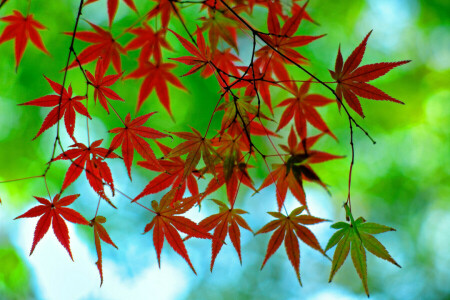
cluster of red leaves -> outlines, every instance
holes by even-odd
[[[298,142],[294,131],[291,127],[291,131],[288,138],[288,146],[280,145],[283,150],[288,153],[288,158],[284,164],[273,165],[273,170],[264,181],[259,189],[262,189],[274,183],[276,184],[277,198],[278,208],[280,212],[283,207],[288,188],[302,206],[307,206],[306,198],[303,186],[303,180],[315,182],[327,189],[325,185],[311,167],[310,164],[325,162],[332,159],[341,158],[340,156],[310,149],[324,133],[304,139],[303,141]]]
[[[64,115],[65,127],[74,144],[50,161],[67,160],[71,162],[65,175],[60,193],[64,192],[84,171],[89,184],[100,197],[115,207],[106,194],[105,187],[110,187],[113,197],[115,190],[112,173],[105,159],[110,158],[121,158],[130,180],[135,151],[144,159],[136,164],[157,174],[131,202],[138,202],[147,196],[166,191],[159,202],[153,200],[149,209],[155,215],[143,230],[145,234],[153,229],[153,240],[159,265],[164,239],[184,259],[195,273],[184,243],[190,237],[212,239],[211,270],[228,235],[241,261],[240,227],[253,232],[242,216],[247,212],[235,207],[241,183],[256,192],[274,184],[278,211],[268,213],[275,218],[255,234],[274,232],[270,239],[262,267],[284,241],[286,252],[300,282],[300,253],[298,239],[325,255],[314,234],[306,226],[326,221],[309,214],[304,186],[307,181],[327,187],[310,165],[343,157],[311,149],[321,137],[328,135],[337,139],[317,109],[336,101],[310,91],[313,79],[298,80],[290,76],[290,69],[307,63],[308,59],[297,50],[324,36],[300,35],[302,20],[314,22],[306,10],[307,6],[294,1],[289,8],[280,1],[249,0],[245,1],[199,1],[200,23],[195,32],[191,33],[176,1],[160,0],[135,23],[121,34],[113,36],[111,32],[119,0],[107,0],[109,23],[107,29],[87,21],[92,30],[64,34],[88,44],[82,51],[71,49],[76,58],[62,70],[81,69],[88,85],[93,87],[93,97],[109,113],[112,108],[124,126],[109,129],[111,141],[108,148],[99,147],[103,140],[98,140],[86,145],[77,141],[75,127],[76,112],[90,119],[87,96],[72,96],[72,90],[46,78],[56,95],[44,96],[22,104],[43,107],[54,107],[48,114],[35,138],[59,122]],[[215,76],[220,95],[211,118],[222,115],[221,125],[214,136],[208,136],[210,123],[203,134],[193,127],[190,132],[172,132],[164,133],[144,125],[154,113],[148,113],[132,118],[129,113],[122,119],[109,100],[124,101],[111,87],[126,72],[124,79],[143,79],[137,100],[136,113],[140,111],[153,90],[169,115],[173,118],[169,94],[169,83],[182,91],[187,89],[174,71],[178,64],[166,62],[165,51],[173,51],[178,48],[186,49],[187,55],[171,57],[173,61],[190,66],[183,76],[192,76],[196,73],[205,78]],[[330,72],[336,84],[337,105],[341,108],[343,98],[358,115],[364,116],[357,96],[375,100],[388,100],[401,103],[368,83],[407,61],[360,66],[370,32],[344,63],[339,48],[334,71]],[[36,197],[41,204],[17,218],[42,216],[37,225],[31,253],[52,223],[55,235],[71,256],[67,226],[63,220],[92,226],[98,258],[97,266],[103,283],[101,240],[117,248],[103,226],[107,218],[96,214],[89,223],[78,212],[65,207],[73,202],[79,195],[67,196],[61,199],[58,193],[52,201]],[[47,52],[36,30],[45,28],[30,15],[25,17],[17,11],[1,20],[9,23],[0,37],[0,43],[14,38],[16,43],[15,53],[18,66],[29,38],[40,50]],[[196,223],[182,215],[225,185],[228,204],[214,199],[220,211]],[[241,17],[242,13],[252,14],[255,6],[260,6],[267,10],[267,32],[257,30]],[[247,30],[253,38],[253,50],[250,63],[246,64],[240,60],[237,33]],[[259,188],[255,188],[251,173],[250,158],[267,166],[268,175]],[[293,122],[286,144],[275,145],[271,139],[281,137],[271,130],[271,124],[278,124],[277,132],[286,127]],[[135,71],[122,70],[122,57],[135,50],[139,51]],[[163,157],[157,158],[148,140],[175,137],[177,144],[172,148],[155,141]],[[280,214],[289,190],[301,206],[287,215]],[[257,144],[257,136],[269,141],[275,154],[264,154]],[[286,91],[291,95],[273,106],[271,94],[275,91]],[[168,28],[172,19],[178,19],[185,28],[185,32],[178,33]],[[198,179],[209,180],[204,191],[199,192]],[[126,33],[134,36],[125,46],[119,40]],[[123,0],[132,11],[138,12],[133,0]],[[95,76],[85,66],[96,61]],[[274,157],[278,161],[269,169],[268,157]],[[106,75],[111,63],[116,74]],[[148,21],[156,17],[158,23],[154,26]],[[281,109],[280,117],[275,115],[274,108]],[[98,0],[87,0],[84,6],[93,3]],[[191,197],[184,198],[187,189]],[[300,215],[305,209],[309,215]],[[180,233],[188,235],[184,240]],[[311,130],[320,132],[312,135]],[[117,155],[120,147],[122,156]]]
[[[61,189],[64,190],[69,186],[80,176],[83,171],[85,171],[87,180],[91,186],[101,197],[109,202],[113,206],[106,195],[103,185],[107,184],[111,189],[114,196],[114,186],[111,171],[104,159],[109,158],[119,158],[116,154],[111,152],[104,148],[99,147],[103,140],[98,140],[91,143],[88,147],[82,143],[76,143],[70,146],[72,148],[62,153],[53,160],[70,160],[71,164],[66,173]]]
[[[93,226],[94,234],[94,241],[98,257],[97,265],[101,279],[101,284],[103,283],[102,260],[102,255],[100,241],[101,240],[117,248],[102,224],[106,222],[106,218],[102,216],[97,216],[89,222],[81,214],[75,210],[67,207],[75,201],[81,195],[71,195],[61,198],[57,193],[51,202],[45,198],[39,197],[34,197],[40,204],[30,209],[26,212],[14,219],[40,217],[36,225],[33,242],[30,253],[32,254],[36,246],[48,231],[51,224],[56,237],[61,244],[67,251],[73,261],[72,253],[70,247],[70,240],[68,228],[64,220],[77,224]]]

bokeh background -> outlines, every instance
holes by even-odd
[[[355,132],[356,160],[353,176],[352,194],[354,215],[393,227],[398,230],[377,236],[403,268],[399,268],[368,254],[369,288],[373,299],[448,299],[450,295],[450,236],[449,115],[450,41],[449,2],[444,0],[356,0],[352,1],[309,1],[310,13],[320,25],[301,24],[301,34],[327,34],[327,36],[302,49],[301,53],[312,59],[310,71],[329,81],[328,69],[333,67],[339,43],[346,58],[369,31],[373,29],[363,63],[412,59],[410,63],[375,81],[375,85],[394,97],[404,101],[405,105],[361,100],[367,118],[359,121],[378,142],[375,146],[359,131]],[[100,289],[92,231],[69,225],[74,264],[51,232],[40,242],[32,256],[28,256],[37,219],[12,220],[33,205],[33,195],[46,196],[43,179],[35,179],[0,185],[0,196],[3,203],[0,207],[0,299],[329,299],[365,299],[361,283],[350,261],[346,262],[331,284],[327,282],[331,262],[303,244],[301,248],[301,271],[304,287],[300,287],[282,246],[263,269],[259,271],[270,235],[253,237],[252,233],[242,232],[242,267],[229,241],[217,258],[213,274],[209,272],[210,242],[198,240],[187,241],[187,248],[199,275],[194,275],[184,261],[165,243],[161,266],[158,270],[151,234],[140,235],[152,216],[120,195],[114,198],[118,211],[102,205],[100,213],[108,218],[107,229],[120,250],[103,244],[105,282]],[[31,142],[49,109],[22,107],[16,105],[47,94],[51,91],[42,74],[61,83],[70,38],[60,33],[72,30],[77,1],[35,1],[31,5],[31,12],[49,29],[42,32],[44,42],[52,54],[48,57],[29,44],[17,73],[14,67],[13,46],[11,42],[0,45],[0,181],[41,174],[50,156],[55,132],[54,128]],[[350,151],[347,119],[333,106],[321,110],[327,122],[339,138],[339,143],[325,137],[316,148],[348,157],[315,167],[324,182],[330,185],[331,196],[315,185],[307,185],[306,190],[312,214],[332,220],[343,220]],[[172,89],[170,95],[176,123],[172,122],[153,94],[143,107],[143,111],[160,111],[148,122],[153,128],[173,131],[188,130],[188,124],[201,130],[206,127],[217,98],[217,86],[213,79],[204,80],[196,74],[182,80],[190,93]],[[240,190],[238,206],[252,213],[245,218],[256,231],[271,218],[264,212],[275,210],[275,190],[268,188],[256,195],[245,189]],[[132,196],[136,195],[155,174],[134,168],[133,183],[129,182],[122,162],[110,162],[117,188]],[[83,194],[74,206],[88,218],[95,213],[97,198],[81,175],[69,192]],[[127,102],[115,105],[120,110],[133,112],[141,80],[119,82],[113,87]],[[92,140],[106,138],[106,131],[119,125],[113,115],[109,116],[98,106],[92,109],[97,118],[91,122]],[[106,26],[106,1],[102,0],[84,9],[83,18]],[[137,18],[121,1],[112,33],[117,34]],[[68,163],[58,162],[53,165],[49,178],[50,191],[58,192]],[[16,9],[26,12],[27,1],[10,0],[0,11],[0,18]],[[333,232],[328,223],[312,228],[323,247]],[[85,85],[79,71],[72,71],[68,78],[78,95],[84,93]],[[200,211],[195,209],[188,216],[196,220],[218,211],[214,205],[207,203]],[[199,15],[197,7],[189,5],[186,9],[189,29],[194,30]],[[126,74],[136,67],[136,50],[122,61]],[[265,29],[265,10],[256,10],[252,23]],[[240,32],[241,54],[244,61],[250,48],[248,37]],[[253,172],[258,187],[268,172],[259,166]],[[135,0],[141,12],[152,6],[152,2]],[[84,120],[78,120],[77,129],[79,136],[86,132]],[[287,197],[287,210],[296,207],[296,201]],[[171,43],[176,51],[184,51],[171,36]],[[292,75],[300,79],[308,79],[293,68]],[[274,93],[275,104],[282,100],[283,94]],[[218,128],[221,120],[215,117],[211,128]],[[188,67],[180,66],[175,72],[182,75]],[[182,33],[179,22],[170,27]],[[120,42],[127,42],[132,36],[126,34]],[[83,20],[79,29],[90,29]],[[76,43],[76,49],[83,49],[86,44]],[[219,192],[214,197],[224,199],[224,192]],[[319,87],[313,87],[315,92],[326,93]],[[177,57],[167,51],[164,57]],[[144,200],[159,199],[161,194]],[[6,23],[0,23],[1,31]],[[66,146],[71,142],[63,139]]]

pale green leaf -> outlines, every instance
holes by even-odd
[[[334,233],[328,242],[324,251],[325,252],[332,248],[340,241],[347,231],[347,229],[342,229]]]
[[[339,269],[342,265],[347,257],[350,249],[350,230],[346,230],[344,236],[339,242],[334,253],[332,262],[332,266],[329,278],[329,282],[331,282],[334,276]]]
[[[389,253],[386,249],[376,238],[372,236],[367,234],[361,233],[361,235],[364,247],[373,254],[383,259],[388,261],[397,266],[401,268],[401,266],[391,257]]]
[[[352,235],[351,242],[351,255],[354,266],[363,284],[367,296],[369,296],[369,293],[367,279],[367,272],[366,255],[365,250],[360,239],[356,235]]]
[[[376,234],[383,233],[389,231],[395,231],[395,229],[387,226],[374,223],[367,222],[358,226],[358,229],[362,232],[370,234]]]

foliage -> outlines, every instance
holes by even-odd
[[[372,234],[390,231],[391,227],[365,222],[363,218],[352,219],[350,190],[355,151],[353,143],[354,126],[372,138],[353,116],[353,112],[364,118],[359,98],[404,103],[367,83],[410,61],[379,63],[360,66],[371,31],[344,62],[339,48],[331,82],[324,81],[313,74],[314,63],[301,53],[301,49],[325,35],[301,35],[303,21],[315,23],[305,3],[294,1],[288,7],[284,1],[211,1],[191,2],[159,0],[150,9],[142,10],[131,0],[122,1],[132,10],[140,14],[117,36],[112,33],[119,1],[108,0],[104,12],[108,17],[108,27],[86,19],[91,31],[78,31],[81,14],[96,0],[81,1],[74,22],[74,31],[64,33],[71,37],[66,66],[61,66],[64,75],[60,84],[44,76],[55,93],[22,103],[28,106],[53,107],[44,120],[34,139],[45,135],[50,136],[49,129],[57,125],[50,159],[42,174],[25,178],[42,178],[51,200],[51,192],[47,184],[50,170],[57,160],[70,160],[63,182],[52,201],[35,196],[39,204],[16,218],[41,217],[37,223],[30,255],[52,224],[56,237],[72,258],[67,226],[64,220],[93,227],[101,285],[103,281],[101,240],[117,248],[104,227],[106,218],[98,214],[102,198],[113,207],[116,197],[124,197],[154,215],[147,225],[142,225],[145,233],[153,230],[153,241],[159,265],[164,240],[184,259],[195,273],[185,245],[190,238],[210,239],[212,244],[211,270],[228,234],[242,264],[239,227],[252,231],[244,216],[247,212],[235,207],[242,184],[257,192],[275,184],[276,199],[263,205],[277,204],[278,212],[269,212],[276,220],[270,222],[254,234],[273,232],[261,269],[284,241],[286,252],[300,283],[300,251],[298,239],[327,257],[326,251],[337,245],[332,261],[330,282],[351,251],[353,263],[368,296],[367,271],[365,249],[390,262],[398,265]],[[334,102],[348,117],[352,161],[350,165],[347,199],[344,206],[349,223],[339,222],[331,226],[337,230],[323,250],[313,232],[305,226],[327,221],[310,213],[304,188],[305,182],[314,182],[329,190],[311,165],[343,157],[312,148],[320,138],[328,136],[337,139],[317,109]],[[154,89],[159,101],[174,121],[169,94],[169,84],[181,90],[189,91],[173,70],[183,64],[191,68],[180,77],[194,76],[197,72],[204,78],[215,76],[218,95],[207,127],[200,130],[190,126],[191,132],[161,132],[165,129],[143,126],[154,113],[146,101]],[[37,30],[46,28],[30,15],[31,2],[25,15],[18,11],[0,20],[8,23],[0,37],[0,44],[14,38],[16,63],[18,68],[29,38],[42,51],[48,53]],[[130,180],[135,152],[143,159],[135,165],[152,171],[156,176],[133,198],[114,187],[114,177],[120,175],[113,173],[105,160],[110,158],[121,159]],[[89,223],[78,211],[65,207],[75,201],[80,195],[61,196],[83,174],[99,197],[95,214]],[[125,101],[114,90],[113,86],[119,79],[126,80],[143,78],[135,108],[136,117],[132,118],[130,112],[121,110],[110,100]],[[123,126],[109,129],[101,139],[91,142],[89,125],[99,112],[93,107],[92,97],[113,118],[117,118]],[[207,205],[204,200],[225,185],[227,198],[213,201],[219,208],[219,213],[213,214],[197,223],[183,215],[195,207]],[[68,72],[80,72],[84,78],[86,91],[84,95],[73,96],[72,85],[66,89]],[[266,11],[267,28],[256,29],[246,17],[256,12]],[[255,188],[251,162],[266,169],[267,176],[259,188]],[[122,60],[139,49],[135,71],[122,70]],[[244,59],[243,48],[237,34],[248,34],[251,47],[250,59]],[[195,21],[185,19],[183,8],[196,6],[203,17]],[[284,204],[288,189],[299,202],[299,207],[288,213]],[[276,146],[274,138],[287,139],[277,133],[293,122],[287,141]],[[273,106],[272,94],[283,90],[291,95]],[[87,133],[76,131],[76,118],[86,117]],[[173,37],[188,53],[169,53],[176,47],[168,41]],[[67,134],[73,143],[65,146],[60,122],[63,117]],[[165,196],[146,205],[146,197],[163,191]],[[324,87],[326,94],[310,93],[311,84]],[[300,69],[305,75],[305,79],[290,76],[293,69]],[[158,158],[149,140],[154,140],[163,156]],[[206,189],[199,191],[198,180],[209,180]],[[170,149],[164,141],[173,138],[178,145]],[[213,118],[221,118],[220,128],[211,127]],[[126,46],[121,40],[122,36],[135,35]],[[176,32],[174,23],[181,23],[183,31]],[[78,46],[78,40],[89,44],[83,48]],[[189,28],[192,21],[196,26],[195,32]],[[264,150],[264,143],[270,144],[270,150]],[[99,147],[104,140],[110,146]],[[186,188],[191,195],[185,198]],[[111,68],[114,74],[106,75]],[[273,123],[277,132],[271,130]]]

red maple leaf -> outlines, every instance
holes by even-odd
[[[212,199],[219,206],[220,212],[210,216],[201,221],[198,225],[204,228],[208,232],[214,229],[212,244],[212,254],[210,268],[212,272],[215,260],[223,245],[226,237],[228,235],[238,255],[241,265],[242,263],[240,237],[240,231],[239,226],[252,232],[253,232],[247,223],[242,217],[241,214],[247,213],[246,211],[234,208],[229,208],[227,205],[220,201]]]
[[[307,207],[303,206],[295,209],[287,216],[277,212],[267,212],[269,214],[277,219],[270,222],[260,229],[256,234],[265,233],[275,230],[269,242],[264,260],[262,264],[261,269],[264,267],[267,261],[276,251],[284,240],[287,255],[296,273],[298,280],[301,286],[300,271],[300,250],[298,240],[298,238],[302,240],[307,245],[325,255],[316,237],[305,225],[317,224],[326,220],[308,215],[300,215],[302,211]]]
[[[233,206],[241,183],[256,191],[253,185],[253,181],[248,173],[248,169],[253,167],[244,162],[242,151],[248,151],[248,145],[242,139],[234,138],[229,134],[225,132],[219,137],[211,140],[211,144],[216,147],[219,147],[215,151],[216,157],[214,157],[214,161],[221,161],[215,167],[217,174],[216,178],[211,179],[201,198],[203,199],[218,189],[223,185],[226,184],[226,190],[229,203]]]
[[[169,92],[168,91],[167,82],[169,82],[178,88],[187,91],[178,78],[169,71],[177,66],[171,63],[160,63],[154,64],[151,62],[143,62],[141,61],[138,68],[125,77],[128,78],[135,78],[146,77],[143,81],[140,89],[136,111],[137,112],[139,111],[142,105],[153,90],[154,88],[161,103],[173,119],[173,117],[170,106]]]
[[[206,198],[210,194],[219,189],[222,185],[226,184],[228,202],[233,206],[241,183],[256,191],[253,185],[253,181],[248,173],[248,169],[253,167],[244,162],[242,151],[249,151],[248,144],[241,139],[232,137],[231,135],[225,132],[218,138],[211,139],[211,144],[216,147],[219,147],[215,151],[216,157],[214,157],[214,161],[221,161],[215,167],[217,174],[216,178],[212,178],[200,199]]]
[[[118,158],[118,156],[104,148],[99,147],[103,140],[98,140],[91,143],[92,144],[88,147],[82,143],[76,143],[69,147],[73,148],[66,151],[55,158],[54,161],[59,160],[71,160],[72,162],[65,176],[61,189],[64,190],[79,177],[83,170],[86,170],[86,178],[93,189],[103,198],[108,201],[109,201],[105,193],[103,180],[109,186],[114,194],[114,186],[111,172],[107,164],[104,160],[106,158]],[[108,202],[113,206],[112,203]]]
[[[172,190],[162,198],[159,204],[154,200],[152,202],[152,207],[156,215],[145,227],[144,234],[153,229],[153,241],[157,256],[159,267],[160,265],[160,257],[165,237],[169,244],[178,254],[184,258],[195,274],[197,274],[191,262],[184,244],[179,232],[180,231],[193,237],[202,238],[213,238],[206,230],[189,219],[178,215],[183,213],[190,209],[197,201],[198,196],[190,197],[176,202],[175,205],[170,205],[173,201],[172,197],[174,196],[175,190]]]
[[[107,7],[108,7],[109,25],[111,28],[112,23],[117,11],[118,7],[118,1],[120,0],[108,0]],[[137,12],[137,9],[133,1],[134,0],[123,0],[128,7],[129,7],[136,12]],[[99,1],[97,0],[89,0],[85,2],[84,5],[87,5]]]
[[[163,28],[167,28],[168,25],[172,14],[178,15],[181,19],[182,17],[181,15],[177,13],[176,9],[175,4],[172,3],[173,0],[151,0],[158,3],[152,10],[147,13],[147,20],[149,20],[159,14],[161,15],[161,23]],[[182,19],[180,21],[184,22]]]
[[[410,60],[395,62],[386,62],[366,65],[358,67],[362,60],[368,39],[372,31],[370,31],[366,36],[358,47],[351,54],[344,63],[340,49],[339,47],[334,70],[335,71],[329,70],[331,75],[337,82],[336,93],[341,100],[345,99],[349,106],[363,118],[364,114],[361,105],[357,96],[368,99],[377,100],[386,100],[402,104],[404,103],[388,95],[382,91],[366,82],[373,80],[384,75],[392,69],[396,67],[410,62]],[[339,108],[341,103],[338,102]]]
[[[258,190],[260,190],[274,183],[276,184],[276,195],[279,212],[284,203],[288,188],[299,202],[306,207],[306,200],[303,185],[303,180],[316,182],[326,189],[326,185],[321,180],[311,167],[310,164],[319,163],[338,158],[343,158],[339,156],[327,153],[310,149],[324,133],[316,135],[299,142],[292,127],[288,139],[288,146],[280,145],[281,148],[289,154],[288,159],[282,164],[273,164],[274,170],[268,175]]]
[[[242,140],[234,138],[228,133],[224,132],[219,135],[221,136],[211,139],[212,146],[217,147],[216,153],[223,159],[224,163],[225,169],[229,169],[233,166],[235,162],[241,162],[243,158],[242,152],[250,150],[245,148],[246,144]],[[224,177],[228,180],[230,176],[226,175]],[[225,174],[229,174],[229,172],[225,170]]]
[[[172,186],[172,189],[175,193],[172,198],[173,202],[180,200],[181,201],[187,186],[192,196],[198,195],[199,193],[196,177],[199,177],[199,171],[195,169],[185,176],[185,168],[186,162],[179,157],[171,157],[169,160],[164,158],[159,160],[159,164],[164,168],[165,172],[160,174],[148,183],[142,192],[132,200],[134,202],[147,195],[154,194]],[[153,163],[146,161],[139,161],[138,165],[153,171],[161,171],[157,169]],[[170,153],[172,149],[158,142],[156,142],[158,146],[165,156],[166,156]]]
[[[212,60],[215,66],[225,73],[230,74],[234,76],[239,77],[239,70],[237,66],[236,67],[235,62],[241,62],[240,58],[232,53],[231,52],[231,48],[228,48],[222,51],[217,49],[213,52],[212,56]],[[211,74],[211,76],[215,69],[207,68],[206,69],[210,70]],[[205,77],[207,77],[208,72],[206,72]],[[225,80],[229,79],[226,76]]]
[[[144,23],[143,26],[144,27],[131,29],[129,32],[137,36],[125,46],[125,51],[140,49],[140,53],[139,58],[140,61],[147,61],[153,56],[155,62],[161,62],[162,56],[161,51],[162,47],[172,51],[171,45],[165,40],[166,33],[166,29],[161,29],[155,32],[148,24]]]
[[[277,85],[273,83],[273,78],[271,78],[270,73],[266,72],[266,65],[262,65],[263,61],[262,60],[258,60],[254,62],[251,70],[242,78],[244,80],[238,79],[236,80],[237,84],[232,86],[235,88],[246,87],[245,91],[245,95],[255,97],[259,95],[267,106],[272,114],[273,116],[273,110],[271,100],[271,95],[269,89],[270,85]],[[240,70],[244,72],[247,70],[247,67],[240,67]]]
[[[230,204],[233,205],[237,196],[238,190],[240,183],[241,183],[252,189],[256,191],[253,185],[253,182],[249,174],[247,169],[252,166],[249,166],[243,162],[232,162],[232,165],[226,163],[230,161],[226,156],[224,159],[224,164],[220,164],[216,166],[217,174],[217,179],[215,178],[211,179],[202,197],[203,200],[204,198],[218,189],[223,185],[226,184],[227,197]]]
[[[120,96],[108,87],[114,84],[122,75],[122,73],[114,75],[109,75],[105,76],[106,71],[103,67],[102,59],[98,59],[96,67],[95,77],[86,69],[86,75],[90,82],[90,84],[95,88],[94,95],[94,100],[95,102],[98,98],[100,103],[103,107],[109,114],[108,102],[107,98],[114,100],[124,101]]]
[[[54,92],[59,95],[48,95],[18,105],[28,105],[46,107],[57,106],[52,109],[46,117],[40,129],[33,140],[45,131],[54,125],[64,116],[65,127],[70,137],[74,139],[73,135],[74,133],[76,116],[75,111],[91,119],[86,107],[79,102],[87,97],[83,96],[78,96],[72,97],[72,87],[69,85],[68,91],[59,84],[44,76],[49,83]]]
[[[196,38],[197,46],[193,44],[175,32],[169,29],[178,39],[186,50],[194,56],[184,56],[177,58],[170,58],[173,60],[189,65],[193,65],[193,67],[186,73],[182,76],[190,75],[205,67],[201,74],[202,76],[207,77],[211,75],[215,70],[211,63],[211,55],[209,47],[206,44],[203,36],[201,30],[197,27],[197,33]]]
[[[32,247],[29,255],[31,255],[39,241],[43,238],[52,224],[53,231],[58,240],[67,251],[69,254],[71,259],[73,260],[72,254],[70,248],[70,239],[68,229],[64,219],[73,223],[85,225],[89,225],[89,223],[83,216],[73,209],[65,207],[71,204],[80,196],[79,194],[67,196],[60,199],[60,194],[56,194],[51,202],[44,198],[35,196],[35,199],[42,205],[37,205],[14,219],[25,218],[29,218],[41,216],[36,225]]]
[[[276,106],[279,107],[286,106],[286,107],[281,117],[277,131],[286,126],[293,117],[297,131],[302,138],[307,137],[307,128],[306,123],[307,121],[312,125],[323,132],[327,133],[331,136],[336,139],[335,135],[330,130],[320,115],[316,110],[316,107],[321,107],[333,102],[335,101],[318,94],[308,94],[311,82],[309,79],[308,81],[299,86],[295,83],[290,82],[286,84],[287,89],[294,97],[286,99]]]
[[[179,157],[185,154],[188,154],[185,161],[185,168],[183,174],[183,179],[185,178],[195,170],[199,162],[201,157],[206,166],[205,172],[210,171],[215,177],[216,175],[214,159],[214,155],[215,151],[211,144],[211,141],[203,136],[201,133],[194,128],[190,127],[193,133],[187,132],[170,132],[174,135],[187,141],[181,143],[171,150],[165,157],[167,159],[174,157]]]
[[[262,6],[265,6],[272,11],[273,14],[281,17],[288,20],[289,16],[295,15],[298,11],[304,9],[298,4],[294,2],[299,1],[300,0],[293,0],[292,3],[292,7],[291,5],[290,9],[288,5],[286,6],[281,3],[284,1],[277,1],[271,2],[273,1],[259,0],[250,0]],[[306,20],[310,22],[315,23],[315,22],[308,14],[305,9],[303,12],[303,16],[302,17]]]
[[[78,55],[78,59],[81,65],[91,62],[101,57],[103,62],[103,68],[106,72],[112,60],[114,68],[117,73],[121,73],[121,61],[120,54],[126,54],[126,52],[120,44],[112,37],[111,33],[94,24],[87,21],[94,30],[96,32],[84,31],[76,32],[75,38],[92,44],[85,49]],[[67,67],[70,69],[78,66],[78,62],[75,60]],[[66,32],[67,35],[73,35],[73,32]]]
[[[225,98],[224,103],[220,104],[217,110],[225,110],[222,120],[221,130],[221,134],[226,131],[233,137],[242,139],[242,140],[246,145],[246,149],[250,149],[250,145],[249,136],[253,135],[264,136],[279,136],[268,129],[262,124],[261,119],[272,120],[267,117],[259,110],[257,106],[252,104],[252,101],[256,98],[251,96],[243,96],[239,97],[229,93],[229,99]],[[258,114],[259,118],[256,117]]]
[[[38,48],[49,56],[49,53],[45,47],[39,34],[37,30],[41,30],[47,28],[35,20],[34,19],[32,14],[28,14],[27,16],[22,15],[18,10],[14,10],[12,15],[7,16],[0,18],[0,22],[1,21],[9,23],[4,30],[0,38],[0,44],[9,40],[15,39],[15,46],[16,70],[21,60],[27,44],[29,40]]]
[[[304,46],[325,35],[315,36],[293,36],[296,32],[302,20],[305,16],[304,13],[305,5],[291,17],[287,19],[283,26],[281,28],[278,18],[273,9],[269,9],[268,20],[267,19],[269,34],[267,35],[260,35],[262,39],[282,54],[288,57],[297,64],[303,64],[308,59],[293,49],[294,48]],[[266,45],[259,49],[256,53],[258,60],[262,60],[261,65],[267,65],[267,72],[275,74],[279,80],[285,80],[289,78],[285,65],[288,61],[287,61],[270,47]]]
[[[130,178],[131,180],[131,167],[135,150],[145,159],[147,163],[152,164],[155,170],[161,171],[162,169],[150,146],[143,138],[157,139],[158,138],[168,137],[169,135],[165,134],[154,129],[142,125],[156,112],[154,112],[138,117],[131,121],[131,117],[128,113],[125,119],[124,127],[118,127],[110,130],[109,132],[118,134],[112,140],[109,151],[113,151],[122,145],[122,156]]]
[[[94,233],[94,240],[96,248],[98,259],[96,263],[99,273],[101,281],[100,286],[102,285],[103,281],[102,258],[102,253],[100,240],[104,241],[104,242],[109,244],[118,249],[118,248],[111,239],[105,228],[104,228],[102,224],[106,222],[106,218],[102,216],[97,216],[93,219],[92,219],[89,225],[93,227]]]
[[[238,52],[237,38],[236,27],[238,27],[233,14],[227,10],[222,13],[216,13],[216,11],[208,8],[208,17],[202,17],[198,19],[203,22],[202,27],[202,31],[208,32],[208,35],[211,48],[214,52],[216,50],[220,38],[226,42],[234,49]]]

